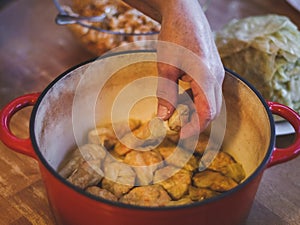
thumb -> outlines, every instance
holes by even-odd
[[[159,73],[158,82],[157,93],[158,103],[157,116],[163,120],[167,120],[172,115],[177,104],[178,90],[178,78],[180,77],[181,71],[175,67],[164,63],[159,62],[158,65],[158,75]]]

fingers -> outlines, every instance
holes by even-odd
[[[177,104],[178,90],[178,77],[180,76],[181,72],[180,70],[170,65],[162,63],[158,63],[158,73],[159,75],[157,91],[158,103],[157,116],[163,120],[167,120],[172,115]]]
[[[184,94],[178,95],[178,85],[176,80],[173,80],[182,72],[169,67],[166,74],[172,75],[168,78],[160,79],[157,91],[157,96],[159,96],[158,109],[157,115],[164,120],[167,120],[173,113],[174,109],[177,105],[177,103],[180,103],[188,105],[192,113],[190,117],[190,122],[181,128],[181,132],[180,137],[184,139],[198,134],[207,128],[210,123],[220,112],[222,104],[222,90],[220,86],[219,87],[219,82],[214,79],[209,79],[205,83],[203,79],[202,80],[203,83],[199,84],[198,82],[187,75],[181,76],[182,80],[189,82],[191,89],[188,89]]]
[[[188,105],[192,113],[189,121],[181,130],[181,138],[187,138],[198,134],[207,128],[211,121],[219,114],[222,104],[222,90],[217,80],[206,71],[208,73],[204,73],[205,70],[202,70],[202,75],[200,80],[195,79],[187,75],[181,75],[182,71],[169,65],[160,63],[158,66],[160,77],[159,77],[157,93],[158,99],[158,107],[157,116],[162,119],[165,120],[169,119],[178,103],[180,103]],[[178,76],[182,80],[189,83],[191,88],[186,90],[184,94],[178,95]]]
[[[190,80],[191,84],[191,89],[187,90],[187,92],[190,97],[192,91],[192,100],[186,101],[184,102],[189,102],[189,106],[192,111],[192,115],[190,117],[190,122],[185,125],[181,130],[181,138],[186,138],[190,137],[194,135],[197,135],[205,129],[209,124],[211,120],[211,108],[206,97],[206,93],[204,93],[202,89],[192,80]],[[189,78],[185,77],[184,80],[189,80]]]
[[[202,131],[206,129],[211,121],[211,113],[210,108],[208,103],[203,95],[202,96],[198,96],[194,98],[195,104],[194,103],[195,110],[190,117],[189,123],[188,123],[184,126],[181,128],[180,137],[183,139],[196,135],[199,135]]]
[[[190,117],[190,122],[184,126],[181,130],[181,138],[187,138],[198,134],[207,128],[211,121],[215,119],[219,115],[222,105],[222,90],[220,86],[218,81],[211,76],[207,76],[211,74],[206,72],[206,76],[208,79],[197,81],[189,76],[187,75],[182,76],[182,80],[189,82],[191,89],[187,91],[187,95],[190,100],[186,99],[179,98],[178,101],[182,101],[187,102],[193,114]],[[191,94],[192,92],[192,96],[190,99]],[[201,76],[204,77],[204,74]]]

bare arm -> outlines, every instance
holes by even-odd
[[[159,100],[158,111],[158,116],[164,119],[168,119],[172,114],[177,104],[178,90],[177,84],[179,79],[189,82],[192,90],[195,112],[191,118],[191,122],[182,128],[181,132],[182,138],[191,136],[197,131],[203,131],[214,118],[219,114],[222,103],[222,93],[221,87],[224,76],[224,70],[212,34],[209,24],[202,10],[198,0],[170,0],[166,1],[156,0],[124,0],[129,4],[155,19],[161,22],[161,30],[159,36],[159,42],[157,51],[159,64],[158,63],[159,76],[167,79],[161,79],[158,84],[157,95]],[[181,68],[189,70],[188,74]],[[165,63],[166,59],[169,62]]]

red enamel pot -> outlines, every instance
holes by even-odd
[[[237,75],[227,70],[223,86],[223,94],[226,106],[226,126],[223,144],[223,150],[229,153],[244,166],[246,177],[241,184],[229,191],[216,197],[189,205],[162,208],[158,207],[152,208],[133,206],[113,202],[92,196],[69,183],[57,173],[57,169],[69,150],[84,143],[87,132],[99,121],[105,121],[110,119],[114,99],[126,85],[141,77],[148,76],[156,76],[155,52],[138,51],[134,52],[118,53],[104,56],[94,61],[88,62],[66,71],[56,79],[41,93],[25,95],[13,100],[1,110],[1,121],[0,140],[11,149],[34,158],[38,161],[50,204],[58,224],[69,225],[97,225],[101,224],[110,225],[187,225],[236,225],[241,224],[246,220],[250,210],[262,176],[265,169],[269,167],[292,159],[300,153],[300,116],[293,110],[283,105],[273,102],[265,102],[259,93],[252,86]],[[272,114],[276,114],[284,118],[292,124],[296,133],[296,141],[289,147],[281,149],[275,147],[275,130]],[[9,128],[10,120],[15,113],[23,108],[34,105],[30,121],[30,139],[20,139],[12,134]],[[134,109],[137,117],[146,117],[153,114],[153,107],[148,103]],[[96,102],[91,106],[85,102],[91,99]],[[79,113],[87,117],[80,118],[75,116]],[[93,114],[90,119],[87,114],[91,112],[98,112]],[[144,91],[148,88],[157,89],[148,84]],[[84,80],[81,78],[91,76],[91,79]]]

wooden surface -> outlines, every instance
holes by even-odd
[[[73,40],[72,36],[65,27],[57,26],[54,22],[56,10],[50,0],[16,0],[12,1],[5,1],[5,5],[1,6],[0,13],[0,109],[14,98],[24,94],[43,90],[53,79],[68,68],[81,62],[89,59],[93,56],[87,52]],[[23,225],[32,224],[41,225],[45,224],[54,225],[55,223],[48,204],[46,194],[36,161],[26,156],[13,152],[0,142],[0,225]],[[261,183],[252,209],[246,225],[300,225],[300,176],[299,171],[300,157],[293,160],[266,170]],[[284,0],[239,0],[211,0],[207,15],[213,29],[218,29],[233,18],[241,18],[245,16],[272,13],[282,14],[290,17],[292,21],[300,27],[300,13],[294,9]],[[19,113],[14,117],[11,125],[15,134],[21,137],[28,137],[28,120],[31,108],[27,108]],[[278,137],[277,144],[282,145],[292,142],[293,136]]]

